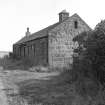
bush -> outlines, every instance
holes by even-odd
[[[92,97],[92,98],[97,96],[101,88],[104,87],[105,83],[105,27],[99,25],[96,29],[90,32],[85,32],[80,35],[80,38],[75,39],[75,41],[78,41],[80,45],[78,48],[78,57],[74,58],[73,66],[73,70],[75,77],[77,74],[76,85],[76,89],[79,94],[83,96],[88,96]],[[83,38],[81,41],[82,36],[86,36],[85,41]],[[81,50],[81,46],[82,44],[82,48]],[[85,47],[85,51],[84,49]]]

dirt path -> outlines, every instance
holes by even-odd
[[[5,91],[2,90],[5,88],[3,84],[2,77],[2,72],[0,70],[0,105],[8,105],[7,97]]]

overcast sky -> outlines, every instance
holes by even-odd
[[[100,22],[103,19],[105,19],[105,0],[0,0],[0,51],[12,51],[12,45],[24,36],[26,31],[26,28],[29,27],[31,33],[35,32],[39,30],[57,22],[58,20],[58,13],[65,9],[72,15],[75,13],[76,13],[92,28],[94,28],[96,24]]]

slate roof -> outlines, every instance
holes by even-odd
[[[41,30],[32,34],[31,35],[26,37],[25,35],[22,39],[15,43],[15,44],[19,44],[29,41],[39,38],[43,37],[48,36],[48,31],[55,27],[59,24],[61,23],[59,23],[59,22],[52,25],[48,26],[48,27]]]
[[[27,36],[25,36],[17,42],[14,44],[21,44],[26,42],[29,41],[39,38],[43,37],[48,36],[48,31],[52,29],[58,25],[62,23],[63,22],[60,22],[56,23],[52,25],[48,26],[48,27],[41,30],[32,34],[31,35],[26,37]],[[67,18],[71,18],[76,15],[79,17],[77,18],[80,18],[91,31],[91,28],[81,19],[79,15],[75,13],[75,14]]]

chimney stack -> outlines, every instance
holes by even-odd
[[[65,10],[64,10],[60,12],[59,15],[59,22],[61,22],[68,18],[69,17],[69,13]]]
[[[29,36],[30,35],[29,28],[28,26],[27,29],[26,36]]]

